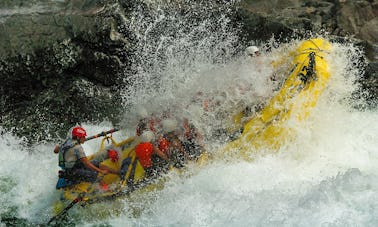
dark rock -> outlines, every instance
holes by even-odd
[[[277,39],[277,37],[284,39],[283,37],[297,36],[301,37],[301,35],[309,31],[313,33],[321,33],[328,32],[329,34],[343,37],[347,36],[366,41],[369,46],[366,51],[372,50],[372,46],[377,45],[378,33],[378,16],[378,2],[374,1],[360,0],[362,1],[341,0],[323,1],[319,0],[313,1],[300,0],[282,1],[267,0],[265,1],[260,0],[252,1],[245,0],[239,4],[237,21],[242,24],[245,40],[266,40],[272,37],[273,33]],[[376,57],[376,53],[372,52],[367,52],[367,56],[371,61],[375,61]]]
[[[154,19],[144,0],[73,0],[59,1],[37,0],[1,0],[0,5],[0,78],[0,92],[1,126],[33,141],[37,141],[64,136],[67,129],[77,122],[110,120],[116,123],[120,106],[119,88],[127,87],[125,76],[132,74],[132,66],[133,49],[138,43],[137,35],[128,29],[128,15],[134,11],[142,11],[146,18]],[[369,93],[366,99],[373,107],[378,99],[377,90],[377,46],[378,28],[377,24],[378,4],[376,0],[290,0],[286,1],[268,0],[245,0],[227,11],[234,24],[240,31],[240,35],[246,43],[251,40],[265,41],[274,36],[281,41],[294,37],[305,37],[310,33],[328,33],[342,40],[345,36],[355,38],[357,45],[361,46],[370,62],[360,83],[364,93]],[[193,6],[186,1],[172,1],[172,6],[177,8],[174,12],[179,12],[184,15],[190,15],[185,19],[199,24],[203,19],[200,13],[188,14],[188,12],[207,12],[206,16],[218,14],[216,7],[225,8],[230,6],[227,0],[201,1],[192,1],[198,4]],[[151,34],[152,38],[159,40],[161,30],[158,26]],[[176,28],[167,31],[174,38]],[[161,23],[162,29],[167,26]]]
[[[364,75],[358,81],[361,85],[360,89],[358,90],[358,94],[355,94],[359,99],[362,95],[362,98],[366,101],[366,105],[362,107],[360,105],[359,108],[366,108],[377,109],[378,107],[378,62],[373,62],[375,63],[369,63],[366,68],[365,71]]]
[[[254,40],[266,41],[273,36],[280,41],[284,42],[292,37],[305,37],[310,33],[315,34],[317,33],[322,34],[326,32],[332,36],[334,40],[342,42],[346,40],[351,40],[364,51],[366,59],[370,62],[362,79],[358,81],[361,85],[361,90],[359,91],[365,99],[369,107],[377,107],[378,97],[377,88],[378,84],[375,66],[378,60],[378,16],[378,3],[376,0],[372,1],[362,0],[358,1],[346,0],[333,0],[325,1],[317,0],[313,1],[299,0],[283,1],[265,0],[267,1],[259,0],[254,1],[246,0],[240,3],[238,8],[237,15],[235,18],[236,24],[241,24],[242,30],[241,36],[243,36],[245,41]]]
[[[116,122],[116,114],[119,110],[120,97],[117,88],[123,85],[120,77],[127,65],[127,50],[130,44],[127,38],[117,31],[117,21],[120,16],[114,9],[112,2],[71,0],[66,2],[54,3],[41,1],[25,4],[21,1],[7,1],[1,3],[0,16],[1,25],[0,30],[0,66],[1,72],[0,79],[4,82],[0,85],[1,101],[1,125],[10,130],[33,141],[56,138],[57,135],[65,136],[65,131],[74,124],[80,122],[110,120]]]

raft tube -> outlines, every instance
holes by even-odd
[[[308,118],[312,108],[316,105],[318,99],[326,87],[330,77],[327,56],[331,50],[331,44],[326,40],[322,38],[315,38],[301,42],[295,50],[286,57],[292,59],[289,69],[289,75],[278,92],[268,103],[264,108],[245,124],[242,134],[239,138],[226,145],[222,152],[230,152],[234,155],[238,155],[248,160],[251,154],[262,148],[273,150],[277,150],[285,143],[291,140],[295,135],[295,129],[288,124],[288,120],[293,119],[300,122]]]

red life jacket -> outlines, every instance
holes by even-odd
[[[169,147],[170,142],[165,138],[163,137],[162,136],[159,140],[159,148],[162,152],[167,153],[167,151]]]
[[[145,143],[141,143],[136,146],[135,151],[140,163],[143,167],[144,168],[148,168],[152,166],[152,162],[151,158],[153,151],[153,146],[152,144],[148,142],[143,142]]]

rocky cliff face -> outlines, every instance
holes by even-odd
[[[127,69],[129,43],[127,38],[116,31],[119,5],[113,4],[109,5],[100,1],[60,1],[56,2],[46,1],[35,1],[26,5],[20,1],[9,1],[9,5],[3,2],[0,11],[0,59],[1,81],[0,90],[2,99],[0,103],[1,107],[2,125],[6,128],[14,130],[17,134],[26,136],[35,140],[42,140],[45,135],[56,136],[52,132],[66,130],[67,126],[80,122],[101,120],[106,119],[115,120],[119,99],[117,91],[122,82],[118,75]]]
[[[134,34],[123,26],[128,23],[128,15],[134,8],[143,6],[143,0],[103,0],[54,0],[2,0],[0,4],[0,62],[1,124],[5,130],[12,130],[16,133],[34,141],[56,138],[59,134],[63,136],[67,128],[74,123],[88,121],[101,121],[105,119],[117,122],[117,115],[120,99],[119,89],[128,87],[124,77],[132,73],[130,66],[130,57],[133,53],[133,46],[137,41]],[[296,33],[301,35],[304,30],[316,32],[325,31],[338,37],[352,36],[365,51],[370,64],[362,86],[373,93],[369,100],[376,100],[378,96],[377,53],[378,25],[378,1],[330,0],[326,1],[293,0],[287,1],[265,0],[244,0],[237,4],[230,14],[235,23],[242,28],[240,35],[246,40],[266,40],[275,35],[283,39]],[[183,4],[190,4],[185,1],[177,0],[177,7]],[[222,1],[214,1],[214,4],[223,4]]]
[[[348,36],[358,39],[361,43],[365,42],[364,45],[367,56],[373,61],[378,60],[376,55],[378,39],[378,1],[374,1],[332,0],[325,1],[317,0],[312,1],[298,0],[282,1],[268,0],[246,0],[241,2],[239,12],[240,18],[244,23],[244,29],[248,34],[247,39],[265,39],[270,38],[273,34],[278,35],[283,34],[284,37],[293,33],[302,34],[304,30],[315,32],[320,32],[324,31],[336,36],[344,37]]]

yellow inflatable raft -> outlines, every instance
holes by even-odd
[[[263,147],[268,149],[277,150],[281,145],[295,136],[295,130],[288,124],[288,120],[294,118],[298,121],[302,121],[306,119],[310,113],[312,107],[316,105],[317,100],[326,86],[330,76],[326,57],[331,49],[330,43],[324,39],[320,38],[305,40],[289,55],[285,59],[291,62],[288,71],[288,76],[282,87],[273,98],[269,101],[267,105],[246,124],[240,137],[226,145],[220,154],[221,155],[231,151],[239,157],[248,159],[251,152],[258,150]],[[144,170],[136,157],[134,149],[138,142],[133,138],[118,143],[112,139],[112,145],[121,152],[122,156],[116,163],[109,160],[102,161],[102,165],[115,170],[123,170],[122,177],[114,174],[106,175],[102,180],[110,185],[110,190],[103,192],[99,191],[97,185],[92,184],[85,182],[69,187],[61,189],[63,193],[62,200],[55,204],[55,214],[58,215],[67,210],[67,203],[72,204],[78,197],[82,201],[89,201],[101,198],[116,196],[123,192],[133,190],[132,185],[138,185],[138,182],[142,182],[145,176]],[[100,151],[104,149],[104,141],[103,139]],[[125,163],[129,165],[125,169]]]
[[[231,151],[235,154],[239,155],[248,160],[251,152],[264,148],[276,150],[284,143],[293,138],[295,131],[288,123],[288,119],[293,119],[297,122],[303,121],[307,118],[322,92],[326,86],[330,76],[326,57],[331,49],[331,45],[327,40],[320,38],[305,40],[291,53],[286,58],[292,59],[288,73],[289,74],[282,87],[276,95],[272,98],[261,112],[256,114],[249,122],[247,122],[241,135],[238,139],[228,144],[223,152]]]

